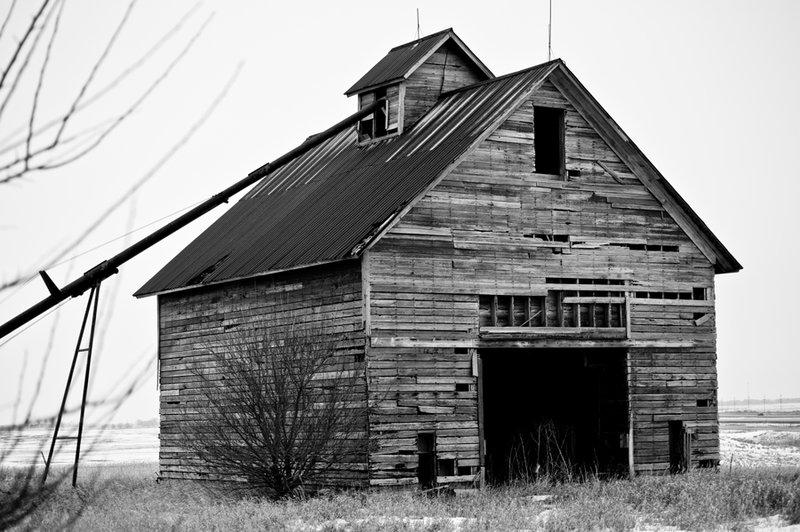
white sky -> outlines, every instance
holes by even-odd
[[[742,273],[717,276],[718,369],[721,399],[800,396],[800,364],[792,333],[798,321],[797,240],[800,173],[794,159],[799,139],[800,95],[800,3],[793,1],[553,1],[553,49],[743,264]],[[42,260],[75,236],[158,161],[210,104],[241,60],[245,62],[234,87],[199,132],[136,195],[71,255],[79,253],[203,200],[356,110],[356,103],[341,94],[392,47],[415,38],[415,7],[420,7],[422,35],[451,27],[498,76],[547,60],[547,0],[519,2],[483,1],[393,3],[373,2],[270,2],[238,0],[204,2],[148,69],[139,73],[110,100],[87,111],[84,127],[114,115],[130,103],[212,12],[214,17],[193,50],[144,105],[91,156],[64,170],[35,174],[12,185],[0,185],[0,283],[41,266]],[[155,297],[136,301],[131,294],[218,215],[222,209],[132,261],[102,287],[101,306],[103,337],[90,396],[97,399],[156,355]],[[41,369],[50,331],[58,315],[53,354],[44,367],[43,388],[33,410],[39,415],[52,415],[58,406],[86,300],[73,300],[0,347],[0,424],[12,422],[14,403],[22,384],[20,412],[26,409]],[[71,98],[125,9],[125,1],[68,0],[40,113],[46,118]],[[127,66],[195,4],[142,0],[98,80],[97,88]],[[124,238],[48,271],[61,285],[124,248]],[[0,321],[4,321],[48,295],[42,282],[38,278],[19,290],[0,292]],[[123,421],[156,417],[158,400],[153,372],[144,386],[114,418]],[[0,140],[20,125],[29,98],[21,97],[0,124]],[[35,5],[23,1],[12,33],[19,38],[22,25]],[[0,58],[9,55],[9,40],[3,39]],[[132,235],[139,239],[158,225]]]

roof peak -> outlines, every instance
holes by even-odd
[[[531,71],[545,67],[553,66],[561,64],[565,66],[565,62],[559,58],[556,59],[528,67],[509,73],[482,81],[461,87],[443,93],[439,96],[441,98],[464,91],[468,91],[481,86],[504,80],[511,77],[521,75]]]
[[[451,41],[466,57],[475,70],[480,72],[482,77],[491,78],[495,76],[458,36],[451,27],[422,38],[394,47],[360,79],[344,93],[348,96],[370,90],[381,86],[402,81],[406,79],[426,60],[442,46]]]
[[[425,36],[394,47],[390,49],[390,52],[414,45],[417,45],[425,41],[432,39],[436,39],[446,34],[451,34],[456,35],[452,27]]]

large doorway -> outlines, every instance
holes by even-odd
[[[514,480],[529,480],[546,475],[558,478],[575,478],[584,475],[614,475],[626,472],[628,465],[627,437],[628,425],[626,358],[624,349],[481,349],[480,355],[482,362],[482,400],[487,482],[502,483]]]

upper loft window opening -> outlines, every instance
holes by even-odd
[[[564,161],[565,157],[564,146],[564,109],[534,106],[534,139],[535,161],[535,172],[544,174],[563,175],[565,166]]]
[[[390,102],[393,94],[387,94],[387,87],[381,87],[372,92],[360,95],[361,108],[371,104],[377,100],[384,99],[383,104],[372,114],[361,119],[359,123],[359,140],[361,141],[380,138],[390,134],[396,133],[398,129],[396,117],[391,116],[392,112],[392,106]]]

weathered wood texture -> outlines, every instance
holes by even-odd
[[[478,356],[480,349],[525,348],[520,353],[536,354],[536,348],[626,348],[627,418],[633,421],[633,454],[636,471],[658,471],[670,468],[669,421],[682,423],[692,434],[692,464],[718,459],[713,265],[637,177],[642,168],[632,171],[557,88],[547,81],[486,140],[437,184],[357,262],[307,269],[160,297],[161,467],[165,477],[178,478],[196,473],[191,455],[182,444],[182,420],[202,416],[204,407],[192,367],[209,361],[203,350],[234,331],[251,328],[268,320],[271,327],[300,321],[335,331],[342,360],[367,373],[364,383],[352,392],[370,407],[364,431],[351,437],[369,439],[372,450],[338,469],[331,482],[379,486],[417,485],[422,434],[434,434],[438,481],[471,485],[482,477]],[[478,80],[457,51],[444,47],[404,82],[406,126],[430,108],[441,93]],[[565,111],[564,148],[567,175],[535,174],[533,106],[557,107]]]
[[[452,387],[461,379],[472,387],[468,355],[456,355],[455,348],[526,347],[629,347],[630,404],[636,424],[633,443],[637,470],[662,469],[667,443],[656,449],[653,442],[661,442],[669,419],[689,419],[696,427],[693,461],[718,457],[716,408],[697,406],[697,396],[713,400],[716,387],[713,266],[612,149],[553,85],[547,82],[464,161],[425,196],[368,252],[370,328],[369,378],[371,391],[391,392],[387,397],[371,396],[380,415],[370,419],[370,434],[386,443],[370,459],[373,479],[406,477],[416,432],[445,420],[463,424],[447,428],[466,464],[476,464],[478,449],[475,403],[468,406]],[[534,334],[515,329],[506,334],[481,326],[480,296],[495,295],[541,298],[556,293],[578,309],[582,327],[576,328],[577,316],[565,316],[549,306],[547,325],[567,323],[560,334]],[[566,177],[534,173],[533,106],[554,106],[565,110]],[[621,327],[592,328],[602,322]],[[611,311],[601,305],[623,302]],[[659,412],[659,400],[671,406]]]
[[[484,77],[454,44],[447,43],[436,51],[416,70],[409,77],[405,82],[404,117],[404,128],[410,127],[435,104],[442,93],[459,88],[481,81]]]
[[[443,476],[453,477],[446,482],[474,482],[479,469],[480,461],[478,446],[477,382],[473,368],[474,355],[466,349],[441,348],[401,349],[374,348],[369,350],[368,367],[370,398],[370,432],[372,447],[370,459],[370,485],[403,485],[417,482],[418,433],[431,432],[436,433],[436,454],[439,461],[452,461],[452,472],[444,471],[445,467],[439,466],[439,482],[444,482]]]
[[[197,374],[197,367],[213,377],[216,370],[214,357],[208,353],[257,330],[280,334],[286,326],[324,331],[336,346],[335,368],[363,373],[365,339],[362,312],[362,280],[358,263],[353,261],[331,266],[312,268],[159,297],[160,333],[160,414],[161,418],[160,455],[161,476],[168,478],[207,478],[203,466],[194,459],[194,454],[185,444],[185,438],[195,436],[187,433],[187,421],[203,420],[209,406],[203,394],[203,382]],[[360,485],[367,481],[367,457],[363,453],[330,470],[326,481],[331,484]],[[352,390],[354,406],[366,409],[366,383],[362,377]],[[364,431],[349,435],[353,439],[366,438]]]
[[[692,430],[692,460],[696,466],[700,460],[719,460],[718,433],[716,356],[713,350],[694,348],[675,349],[631,348],[628,355],[630,404],[634,425],[634,455],[638,471],[662,471],[669,468],[669,421],[681,421]]]

